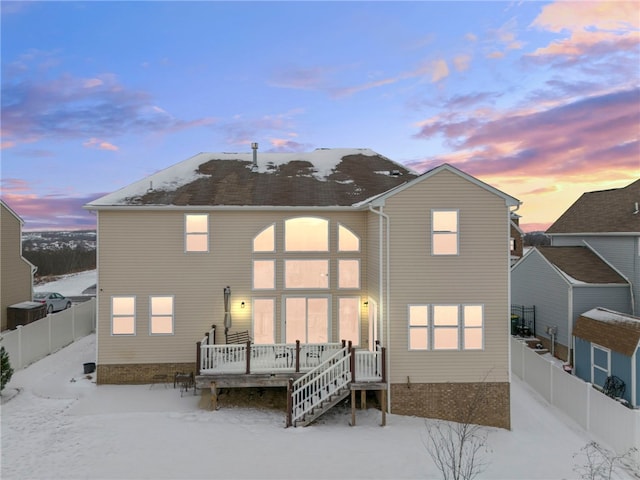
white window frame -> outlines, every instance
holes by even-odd
[[[407,343],[409,351],[426,351],[431,350],[432,345],[431,332],[431,306],[428,304],[409,304],[407,307],[407,320],[408,332]],[[411,313],[412,307],[426,308],[426,312],[427,316],[426,320],[426,324],[412,324],[412,320]],[[412,336],[412,332],[422,332],[422,333],[426,339],[426,348],[412,348],[412,344],[411,340]]]
[[[289,258],[284,260],[283,276],[283,285],[285,290],[293,291],[298,290],[329,290],[331,285],[330,278],[330,264],[328,259],[311,258],[299,259],[293,258]],[[287,265],[291,262],[308,262],[322,262],[326,263],[326,267],[327,277],[326,286],[314,287],[304,286],[298,287],[294,287],[288,286],[287,281]]]
[[[361,252],[361,241],[360,236],[356,234],[353,230],[338,221],[337,227],[338,235],[337,241],[338,247],[338,252]],[[343,231],[345,231],[356,239],[358,243],[358,248],[354,250],[355,249],[347,249],[341,248],[341,235]]]
[[[308,216],[300,216],[289,218],[284,220],[284,252],[287,253],[313,252],[322,253],[328,253],[330,250],[330,233],[331,227],[330,223],[328,219],[322,217]],[[326,227],[326,249],[318,250],[294,249],[288,249],[288,223],[297,220],[301,220],[303,219],[312,219],[321,221]]]
[[[262,229],[258,234],[254,236],[252,243],[252,251],[255,253],[275,253],[276,249],[276,240],[275,236],[276,230],[276,226],[274,222],[272,224]],[[269,230],[271,230],[273,247],[271,250],[257,250],[255,242],[261,235],[265,234]]]
[[[338,259],[337,271],[338,273],[338,289],[343,290],[359,290],[361,287],[361,260],[358,258],[346,258],[342,259]],[[357,286],[341,286],[341,270],[340,266],[342,262],[348,262],[357,262]]]
[[[111,336],[136,336],[136,295],[115,295],[111,297],[110,307],[111,319]],[[114,314],[114,299],[118,298],[124,298],[133,300],[133,314]],[[114,333],[114,320],[121,318],[128,318],[133,317],[133,333]]]
[[[186,213],[184,217],[184,247],[185,253],[209,253],[209,235],[210,231],[209,220],[209,214],[205,213]],[[188,217],[194,217],[196,216],[202,216],[206,217],[206,231],[189,231],[188,222]],[[206,239],[206,250],[190,250],[188,247],[189,242],[189,238],[201,237],[199,236],[204,236]]]
[[[607,348],[592,342],[591,345],[591,383],[598,386],[602,387],[604,385],[600,385],[595,382],[595,371],[596,369],[602,372],[605,372],[605,378],[611,376],[611,350]],[[607,366],[606,370],[600,366],[595,364],[595,350],[599,350],[606,353],[607,359]]]
[[[276,261],[273,259],[254,259],[252,262],[252,290],[257,291],[275,290],[276,286]],[[272,286],[270,287],[256,287],[255,282],[255,266],[256,262],[268,262],[272,263],[273,267],[273,271]]]
[[[484,343],[485,331],[485,309],[484,304],[462,304],[460,312],[461,318],[461,333],[460,338],[461,346],[461,350],[468,351],[480,351],[484,350],[485,342]],[[466,307],[479,307],[481,310],[481,324],[478,326],[474,325],[472,326],[466,326]],[[470,348],[466,347],[465,334],[468,330],[480,330],[481,334],[481,348]]]
[[[460,225],[460,214],[459,209],[431,209],[431,254],[435,256],[456,256],[460,254],[460,241],[459,237]],[[436,230],[434,227],[434,217],[441,212],[456,212],[456,224],[455,231],[445,230]],[[438,253],[435,251],[436,237],[440,236],[445,235],[451,236],[455,235],[456,245],[455,253]]]
[[[175,335],[175,295],[149,295],[149,336],[168,336]],[[152,300],[155,298],[171,298],[171,314],[153,314],[153,304]],[[153,318],[171,318],[171,333],[157,333],[153,332]]]
[[[273,343],[275,343],[276,339],[276,298],[272,297],[261,297],[257,298],[252,298],[252,337],[254,341],[257,339],[255,329],[255,314],[257,311],[255,304],[258,301],[270,301],[272,305],[272,329],[273,329],[272,333]],[[265,345],[261,343],[256,342],[256,344]]]
[[[342,324],[342,320],[341,315],[342,311],[340,307],[341,300],[348,300],[355,301],[356,305],[357,314],[356,339],[352,340],[352,346],[359,346],[361,341],[361,298],[358,296],[342,296],[338,298],[337,306],[338,322],[338,340],[343,340],[344,338],[341,331]]]

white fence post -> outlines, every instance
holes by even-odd
[[[22,343],[22,325],[18,325],[17,327],[18,335],[18,343],[17,341],[18,349],[18,364],[20,369],[23,368],[22,353],[23,348]]]
[[[52,352],[52,314],[48,314],[46,318],[47,318],[48,326],[48,351],[50,355]]]

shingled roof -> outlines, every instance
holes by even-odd
[[[629,284],[626,280],[592,251],[586,247],[580,246],[538,246],[537,249],[547,260],[560,270],[571,283],[576,284],[582,283],[595,284]]]
[[[640,344],[640,318],[626,314],[621,313],[599,307],[584,313],[577,319],[573,332],[574,336],[597,344],[627,356],[632,356]]]
[[[583,193],[581,197],[552,224],[546,232],[548,234],[577,233],[640,233],[640,213],[634,213],[640,200],[640,179],[623,188]]]
[[[255,166],[252,153],[202,153],[128,186],[89,203],[86,208],[95,208],[111,206],[299,206],[352,206],[390,190],[417,177],[417,173],[369,149],[318,149],[305,153],[258,153]]]

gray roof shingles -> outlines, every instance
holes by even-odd
[[[640,213],[634,214],[636,202],[640,202],[640,179],[622,188],[590,192],[586,192],[547,229],[546,234],[581,233],[640,233]]]
[[[629,284],[626,280],[612,268],[586,247],[580,246],[538,246],[537,249],[547,260],[571,278],[581,282],[592,284]]]

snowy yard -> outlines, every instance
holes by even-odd
[[[199,396],[183,395],[171,385],[137,386],[95,385],[95,374],[88,376],[83,373],[83,363],[95,361],[95,335],[92,334],[16,373],[3,392],[1,416],[2,450],[0,475],[2,479],[233,479],[355,479],[441,478],[425,448],[425,419],[388,414],[386,427],[379,427],[381,416],[378,410],[357,411],[357,426],[349,427],[350,409],[337,407],[311,426],[285,429],[285,411],[226,407],[214,412],[199,408]],[[593,438],[513,375],[511,392],[512,430],[489,429],[487,460],[489,467],[479,479],[579,479],[573,467],[586,463],[583,457],[573,457]],[[94,271],[65,277],[56,285],[50,284],[45,288],[75,296],[96,281]],[[640,478],[629,473],[614,478],[627,480]]]
[[[386,427],[379,427],[380,412],[376,410],[357,411],[357,427],[349,427],[350,411],[338,408],[321,418],[318,423],[306,428],[284,428],[285,412],[226,407],[214,412],[198,408],[199,397],[181,393],[173,385],[97,386],[83,372],[83,363],[95,360],[95,338],[92,334],[16,373],[2,394],[2,479],[133,479],[150,478],[167,479],[226,478],[265,479],[295,478],[349,479],[354,478],[441,478],[424,447],[425,419],[388,414]],[[480,479],[576,479],[574,454],[591,440],[590,436],[514,377],[512,387],[512,431],[489,429],[489,466]]]

